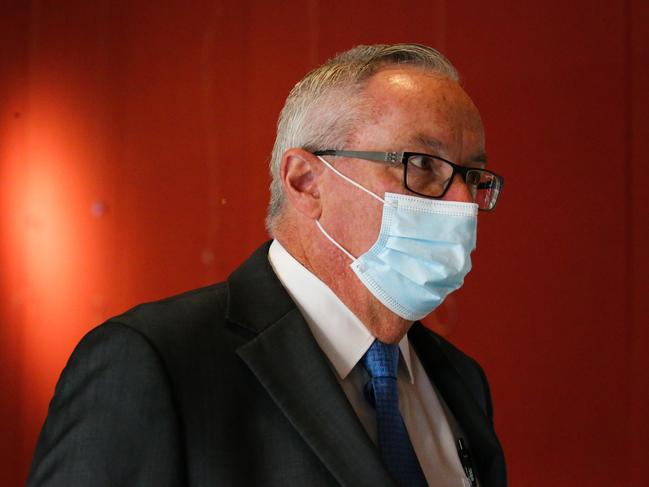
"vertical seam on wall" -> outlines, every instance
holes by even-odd
[[[436,11],[435,15],[436,23],[435,21],[436,29],[436,44],[434,47],[444,54],[445,56],[449,54],[446,53],[446,40],[447,35],[446,30],[446,20],[447,13],[446,4],[445,0],[437,0],[435,9]]]
[[[633,319],[633,259],[633,240],[634,236],[633,221],[633,209],[632,172],[633,166],[632,161],[633,123],[632,91],[633,85],[632,78],[631,31],[632,27],[631,8],[631,0],[625,0],[623,25],[624,29],[624,106],[623,110],[624,116],[624,183],[625,206],[624,221],[625,231],[624,236],[625,240],[624,273],[625,282],[623,286],[624,296],[623,300],[624,304],[623,319],[625,332],[625,345],[627,360],[626,366],[627,372],[625,407],[627,409],[625,430],[627,438],[632,438],[633,434],[630,416],[632,411],[631,404],[633,364],[633,344],[632,339],[634,326]],[[627,482],[631,480],[630,476],[631,468],[627,468]],[[627,455],[627,462],[633,462],[632,455]]]
[[[28,186],[25,188],[28,192],[33,179],[34,169],[32,161],[33,133],[32,123],[34,111],[34,79],[36,51],[42,31],[42,1],[35,0],[29,3],[27,24],[28,28],[26,53],[27,51],[25,94],[25,111],[27,115],[25,122],[24,135],[23,141],[25,149],[23,153],[23,161],[27,175],[22,181]],[[22,385],[18,392],[18,399],[19,409],[15,420],[19,426],[19,441],[13,457],[19,460],[32,445],[27,445],[27,437],[30,431],[29,418],[27,414],[29,401],[26,395],[26,387]],[[26,362],[28,356],[26,346],[28,336],[30,329],[26,326],[25,313],[26,301],[22,301],[21,305],[20,318],[21,326],[19,343],[21,358],[18,364],[18,376],[21,385],[26,384],[25,378]],[[23,227],[25,232],[22,237],[24,246],[21,250],[21,264],[19,272],[23,275],[20,292],[23,299],[32,295],[31,279],[27,272],[28,251],[27,250],[28,240],[27,228]],[[34,384],[34,378],[31,378],[30,383]],[[42,379],[43,373],[37,378]]]
[[[307,18],[308,28],[307,32],[308,38],[308,53],[307,51],[308,70],[314,69],[312,67],[318,64],[319,42],[320,25],[319,6],[318,0],[308,0],[307,5]]]

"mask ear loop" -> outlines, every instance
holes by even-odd
[[[321,156],[315,156],[327,167],[340,177],[349,183],[373,197],[382,203],[386,204],[384,199],[364,187],[336,169]],[[322,234],[333,244],[353,261],[358,260],[330,236],[320,223],[319,220],[315,220],[315,222]]]
[[[319,229],[328,240],[333,244],[340,250],[349,257],[352,261],[356,261],[357,259],[330,236],[324,229],[320,223],[319,220],[315,220],[315,222]]]
[[[353,185],[359,189],[365,192],[379,201],[384,204],[386,204],[385,200],[361,185],[347,176],[343,174],[335,168],[323,158],[320,156],[315,156],[319,159],[331,170],[340,177],[349,183]]]

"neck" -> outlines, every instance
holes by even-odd
[[[324,237],[317,229],[314,223],[310,223],[315,231],[296,231],[276,230],[273,235],[291,255],[307,269],[328,286],[368,329],[373,336],[385,343],[398,343],[411,327],[412,321],[406,320],[395,314],[376,299],[357,277],[350,267],[351,261],[347,255]]]

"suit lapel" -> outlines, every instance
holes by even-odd
[[[253,332],[257,335],[236,351],[255,375],[277,405],[335,478],[343,485],[392,485],[391,481],[382,464],[376,448],[364,430],[342,390],[323,353],[318,346],[301,314],[279,282],[267,261],[268,245],[260,249],[229,278],[230,298],[228,305],[228,319]]]
[[[488,487],[505,485],[504,473],[505,469],[503,456],[501,447],[491,424],[491,420],[481,408],[466,383],[464,379],[442,348],[438,338],[419,323],[415,323],[411,329],[409,336],[430,379],[434,383],[462,429],[467,436],[475,462],[481,484]]]

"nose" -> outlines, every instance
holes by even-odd
[[[446,193],[442,199],[448,201],[452,201],[472,203],[475,201],[467,185],[464,180],[460,174],[455,174],[450,186],[447,190]]]

